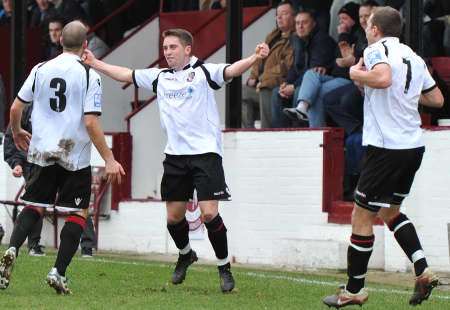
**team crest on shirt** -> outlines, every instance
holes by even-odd
[[[101,107],[101,94],[95,94],[94,97],[94,106],[97,107]]]
[[[191,73],[190,71],[186,80],[188,82],[192,82],[194,80],[195,76],[195,72],[193,70]]]

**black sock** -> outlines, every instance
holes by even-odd
[[[176,246],[179,250],[183,250],[184,249],[188,246],[189,242],[189,225],[185,217],[179,223],[173,224],[167,224],[167,228],[171,236],[174,241]],[[188,253],[182,253],[186,255]]]
[[[80,242],[80,238],[85,226],[85,219],[79,216],[69,216],[66,220],[65,224],[61,231],[60,236],[61,241],[54,267],[56,267],[59,274],[65,277],[65,272],[77,250]]]
[[[29,207],[25,207],[22,211],[17,218],[10,240],[9,247],[16,247],[16,255],[18,255],[19,248],[22,246],[28,235],[33,229],[35,225],[39,220],[41,216],[34,208]]]
[[[228,255],[227,236],[226,234],[227,230],[219,213],[214,219],[207,223],[205,225],[208,231],[208,236],[212,246],[215,252],[217,259],[222,260],[227,259]]]
[[[416,231],[414,226],[405,214],[401,213],[390,222],[388,226],[390,230],[394,232],[394,236],[408,258],[414,265],[415,272],[416,276],[420,276],[428,265]]]
[[[348,252],[347,263],[348,261],[347,273],[349,277],[348,282],[346,288],[349,292],[353,293],[357,293],[364,287],[365,283],[365,277],[367,272],[368,264],[373,249],[374,239],[374,235],[370,236],[363,236],[352,234],[350,241],[350,245],[348,248]]]

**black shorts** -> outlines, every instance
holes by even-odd
[[[359,206],[373,212],[378,212],[381,207],[390,207],[390,205],[400,205],[406,196],[407,197],[411,188],[415,175],[421,164],[425,148],[421,147],[412,149],[387,149],[375,147],[369,145],[364,159],[362,171],[360,177],[355,193],[355,203]]]
[[[56,164],[44,167],[36,165],[32,165],[30,176],[25,185],[25,193],[21,198],[23,202],[34,206],[45,207],[52,207],[55,203],[56,194],[58,194],[58,200],[56,204],[60,209],[70,211],[76,211],[79,209],[87,209],[90,203],[91,189],[91,183],[92,179],[90,166],[76,171],[69,171]]]
[[[230,200],[230,195],[225,180],[221,156],[215,153],[206,153],[195,155],[172,155],[166,154],[166,158],[163,162],[164,172],[161,184],[161,192],[162,200],[167,201],[189,201],[193,196],[194,189],[196,189],[198,201],[213,200]]]

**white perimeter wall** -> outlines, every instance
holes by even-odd
[[[221,203],[221,213],[228,229],[230,254],[236,261],[243,263],[256,263],[280,266],[289,266],[321,268],[346,268],[346,251],[351,230],[350,225],[327,224],[327,214],[322,213],[322,147],[322,131],[273,131],[267,132],[224,132],[224,164],[227,182],[231,190],[233,201]],[[425,131],[426,151],[422,165],[416,177],[411,196],[405,200],[405,212],[414,221],[430,264],[436,270],[449,271],[449,245],[447,225],[450,221],[450,195],[448,189],[450,182],[450,131]],[[160,202],[128,202],[120,204],[119,212],[112,211],[110,221],[100,221],[99,249],[139,252],[176,253],[176,249],[166,231],[164,203]],[[370,267],[404,271],[409,269],[410,265],[393,239],[391,233],[381,225],[375,228],[376,240]],[[17,181],[10,177],[10,170],[2,162],[0,177],[1,198],[14,196]],[[190,241],[201,257],[213,260],[214,256],[205,233],[203,239]],[[0,223],[6,226],[8,239],[11,229],[11,224],[3,208],[0,205]],[[46,223],[43,238],[45,245],[52,245],[51,227]]]

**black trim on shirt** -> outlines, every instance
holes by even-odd
[[[34,78],[32,88],[32,92],[34,93],[35,88],[35,84],[37,72],[37,70],[43,66],[47,61],[44,62],[39,65],[38,66],[36,69]]]
[[[431,91],[438,86],[436,85],[438,84],[434,84],[433,86],[421,91],[422,94],[425,94]]]
[[[88,112],[84,112],[84,115],[95,115],[100,116],[102,113],[98,111],[90,111]]]
[[[223,72],[223,79],[226,83],[227,81],[225,77],[225,72],[226,68],[227,68],[231,65],[228,65],[224,67]]]
[[[86,79],[87,83],[86,90],[86,94],[88,91],[89,86],[90,82],[89,78],[90,70],[90,66],[84,63],[81,60],[77,60],[79,64],[80,63],[83,66],[86,71]]]
[[[388,48],[385,43],[387,42],[385,41],[383,41],[381,42],[385,50],[385,54],[387,58],[389,54]]]
[[[196,67],[200,67],[204,73],[207,80],[208,84],[212,89],[217,90],[221,88],[216,82],[212,80],[209,72],[204,65],[204,62],[198,59],[194,65],[193,68],[194,70]]]
[[[379,62],[375,64],[374,64],[371,69],[371,70],[376,66],[380,64],[388,64],[386,65],[390,66],[390,64],[386,62]]]
[[[173,73],[174,72],[173,69],[163,69],[165,70],[161,70],[158,74],[156,78],[152,83],[152,89],[155,94],[157,94],[157,89],[159,77],[160,74],[164,72],[164,73],[167,72]]]
[[[132,79],[133,83],[136,88],[140,88],[139,87],[136,80],[135,75],[135,70],[132,70]]]
[[[22,103],[27,104],[29,104],[33,101],[27,101],[23,99],[18,95],[17,94],[17,99],[19,99]]]

